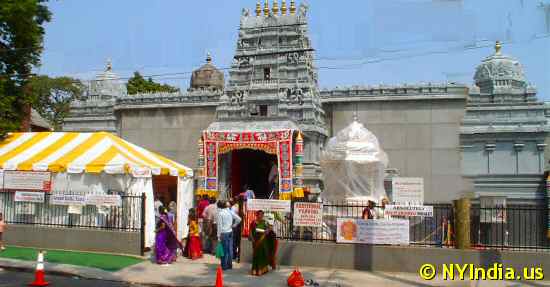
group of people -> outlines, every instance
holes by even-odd
[[[175,262],[178,248],[182,250],[184,256],[190,259],[195,260],[203,257],[203,253],[219,254],[222,270],[232,269],[233,261],[239,257],[239,253],[243,212],[243,203],[248,198],[253,198],[254,194],[246,193],[240,197],[228,200],[218,200],[204,196],[199,201],[196,208],[190,209],[189,214],[189,232],[184,246],[178,241],[175,229],[175,222],[169,215],[169,211],[160,204],[158,208],[155,249],[155,258],[157,263],[164,265]],[[277,247],[276,235],[270,224],[264,219],[262,210],[255,213],[255,220],[250,225],[249,239],[252,243],[253,250],[252,275],[260,276],[268,272],[270,265],[274,270],[276,266],[275,258]]]
[[[384,210],[387,204],[389,204],[389,200],[387,198],[383,198],[380,203],[380,207],[376,207],[376,203],[373,201],[369,200],[366,208],[364,209],[363,210],[362,215],[362,219],[366,220],[371,219],[390,219],[389,216],[385,216],[384,214]]]

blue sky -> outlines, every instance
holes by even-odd
[[[514,56],[523,64],[528,80],[539,89],[539,99],[550,101],[550,7],[546,13],[541,3],[550,6],[550,0],[347,0],[333,1],[309,0],[309,30],[316,53],[321,87],[361,85],[392,84],[451,81],[471,84],[475,68],[483,58],[493,53],[494,40],[504,41],[503,53]],[[172,74],[156,77],[157,81],[169,83],[186,89],[189,81],[189,72],[203,64],[206,52],[211,52],[218,67],[229,67],[235,50],[238,26],[242,8],[254,9],[256,0],[204,0],[200,1],[180,0],[81,0],[77,1],[51,1],[49,5],[54,19],[47,25],[45,47],[40,73],[54,76],[67,75],[88,80],[104,68],[107,57],[112,59],[114,71],[122,77],[128,77],[136,70],[145,75]]]

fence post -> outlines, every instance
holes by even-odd
[[[455,221],[456,238],[455,242],[455,247],[459,249],[469,249],[471,245],[470,238],[470,212],[471,204],[469,198],[462,198],[454,201]]]
[[[146,206],[146,196],[144,192],[141,197],[141,216],[140,224],[141,224],[140,228],[141,250],[140,252],[141,256],[144,256],[145,248],[145,222],[146,216],[145,218]]]

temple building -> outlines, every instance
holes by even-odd
[[[472,179],[474,186],[473,191],[475,197],[503,197],[513,201],[524,201],[543,200],[545,195],[541,178],[546,166],[544,153],[546,146],[545,140],[550,130],[547,112],[549,108],[537,100],[535,88],[528,82],[521,64],[511,57],[501,53],[501,46],[498,41],[495,46],[495,53],[487,58],[478,66],[474,77],[475,85],[471,88],[465,116],[460,131],[460,136],[463,158],[463,174]]]
[[[88,96],[72,105],[71,115],[66,122],[65,129],[73,131],[108,130],[138,145],[195,167],[197,194],[238,194],[248,185],[262,198],[288,198],[306,193],[321,194],[323,189],[322,174],[319,162],[320,154],[327,140],[351,123],[355,117],[377,136],[390,161],[387,176],[423,177],[426,203],[448,202],[461,196],[503,196],[526,201],[540,200],[545,195],[536,187],[543,183],[545,141],[547,137],[549,106],[537,101],[535,89],[528,84],[520,64],[512,58],[502,55],[498,44],[495,54],[484,60],[476,70],[474,86],[453,83],[437,84],[431,83],[398,85],[354,86],[320,90],[317,69],[313,60],[315,51],[308,34],[308,5],[284,1],[257,3],[255,10],[242,9],[236,51],[227,76],[215,66],[215,59],[208,54],[205,65],[194,71],[188,91],[169,93],[148,93],[128,96],[124,86],[112,72],[110,66],[92,82]],[[278,168],[278,180],[270,179],[271,168]]]

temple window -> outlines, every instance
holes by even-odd
[[[266,117],[267,115],[268,110],[268,106],[266,105],[260,105],[259,108],[259,115],[263,117]]]
[[[264,80],[270,80],[271,78],[271,69],[269,68],[264,68]]]

